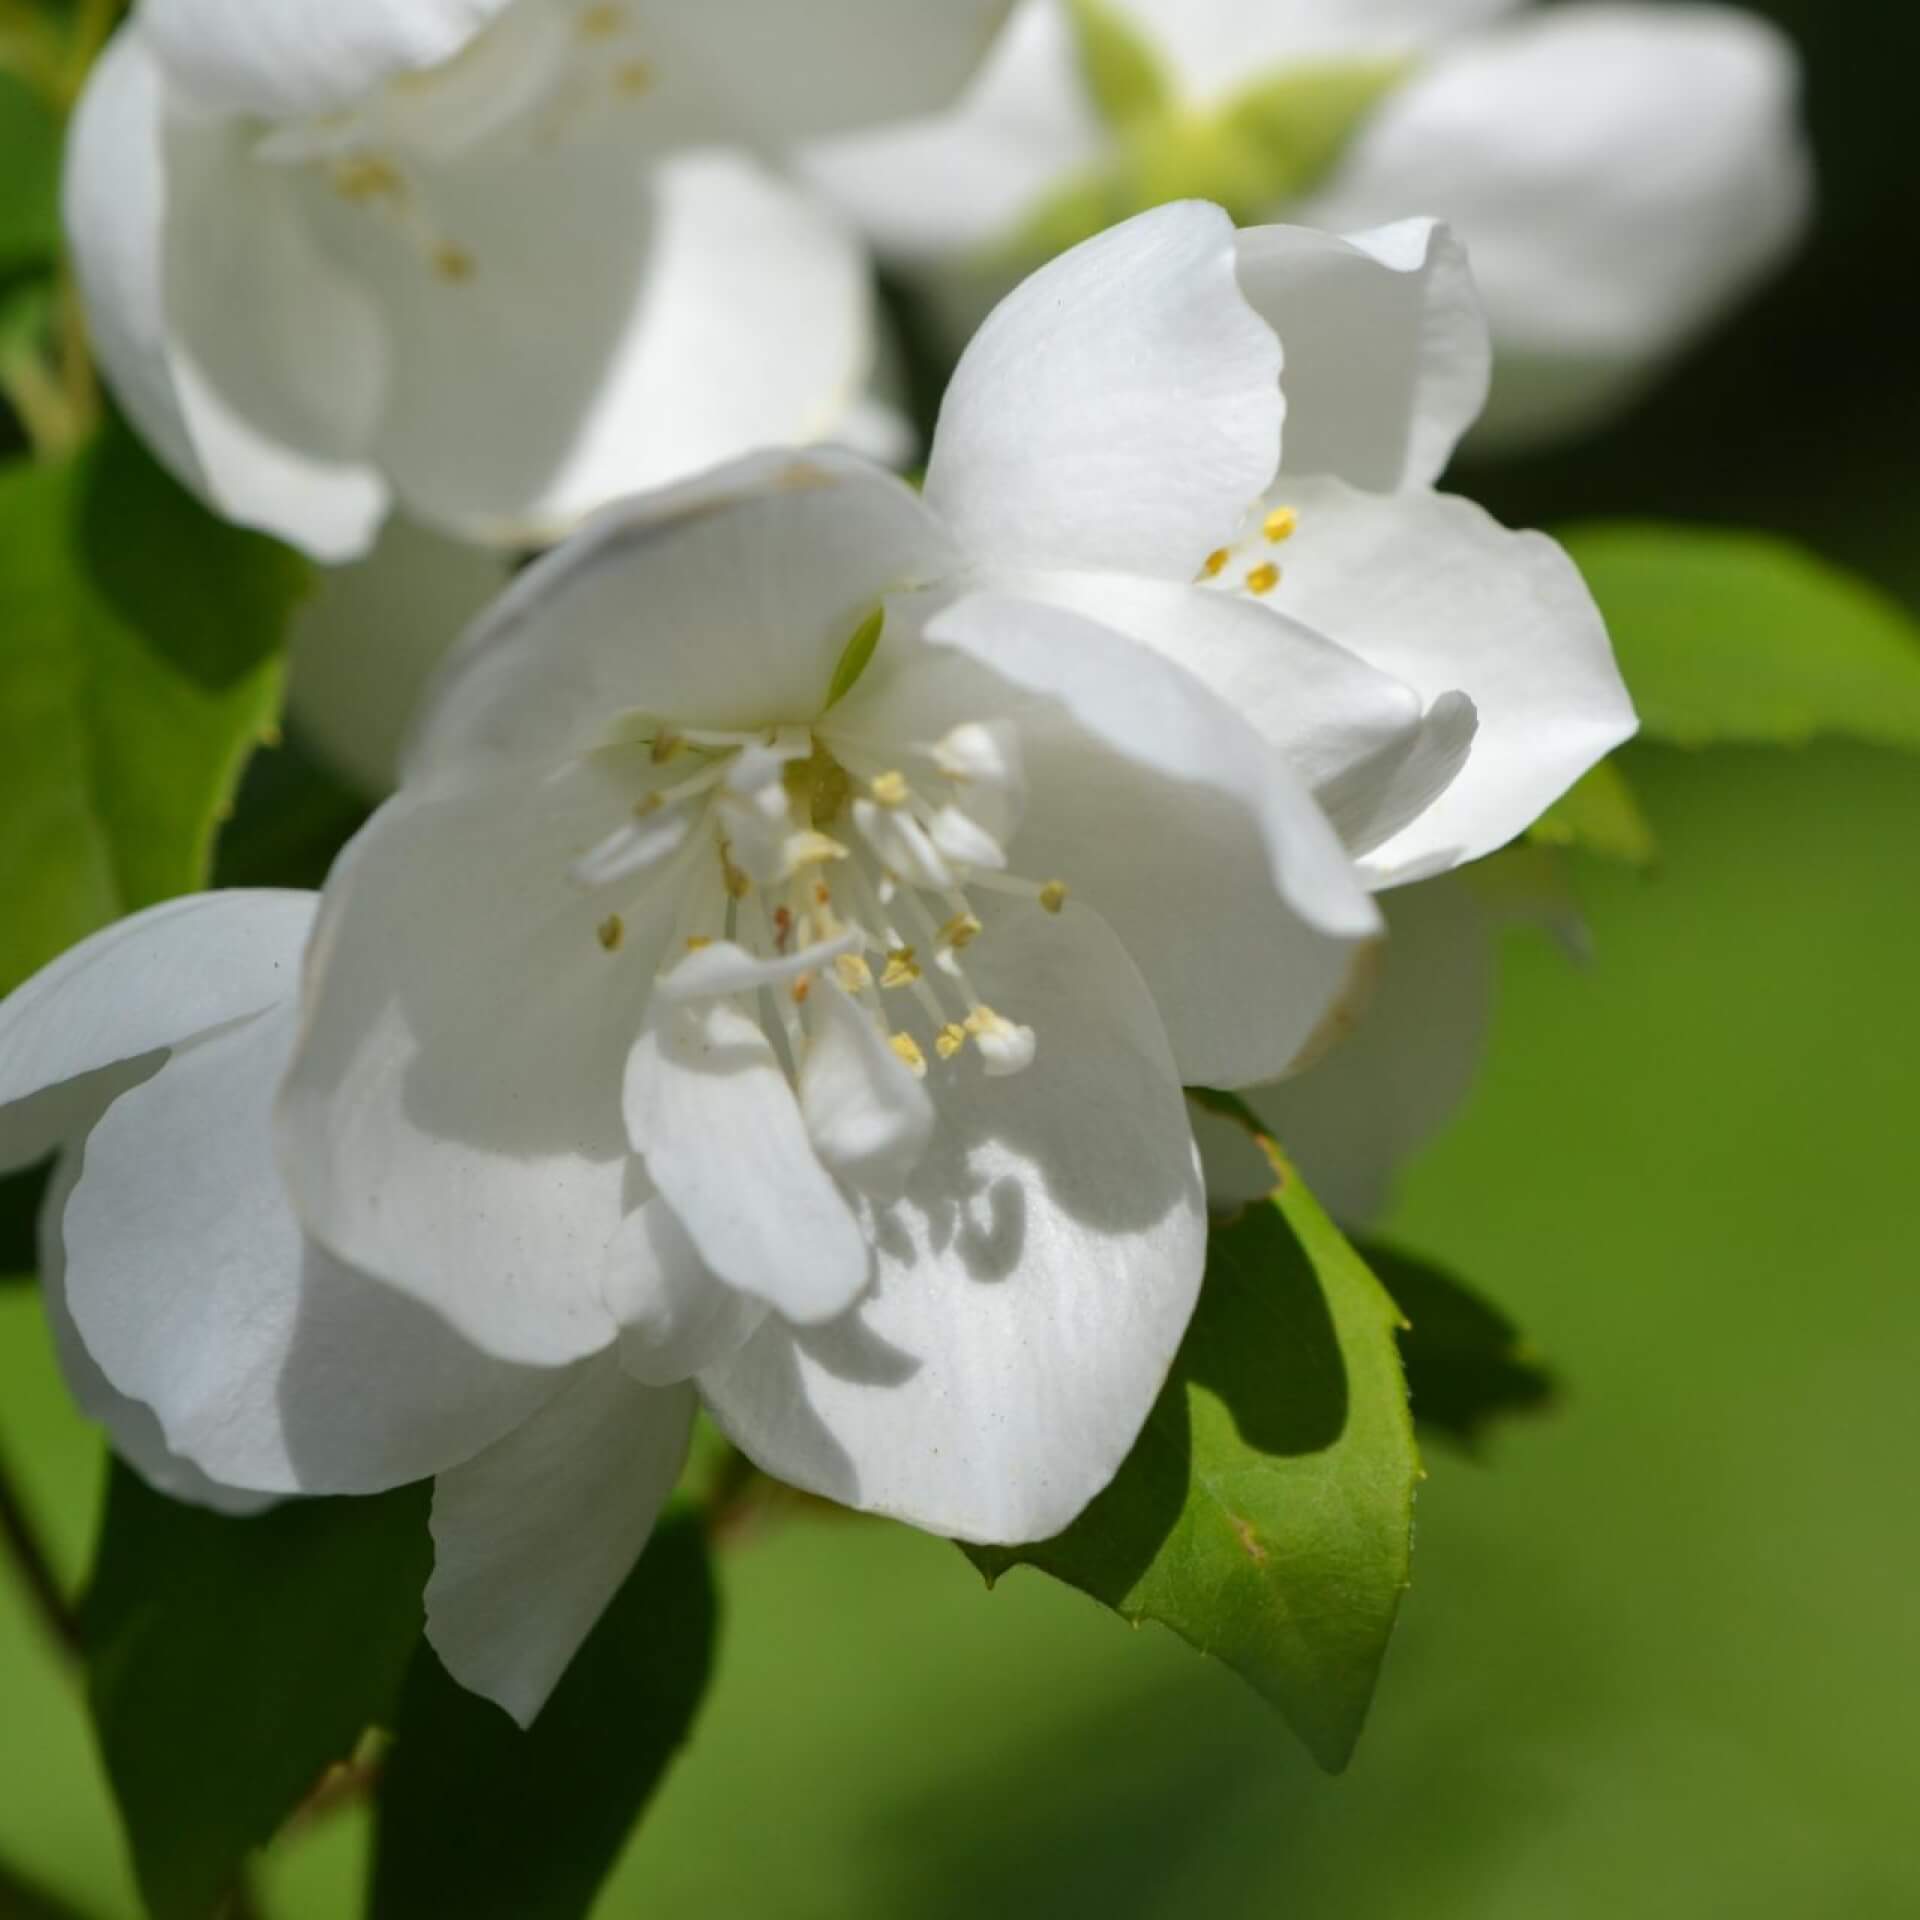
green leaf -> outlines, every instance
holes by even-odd
[[[1172,75],[1155,48],[1123,13],[1103,0],[1070,0],[1069,15],[1075,35],[1083,80],[1098,113],[1111,128],[1122,128],[1142,118],[1171,110],[1176,98]]]
[[[1168,1382],[1140,1440],[1115,1481],[1062,1536],[1032,1547],[968,1550],[990,1579],[1014,1565],[1033,1565],[1093,1595],[1131,1621],[1157,1620],[1232,1667],[1280,1710],[1324,1767],[1338,1772],[1352,1757],[1409,1575],[1412,1495],[1420,1472],[1396,1342],[1397,1308],[1289,1166],[1283,1167],[1278,1193],[1212,1236],[1203,1295]]]
[[[17,76],[0,68],[0,277],[51,266],[60,248],[58,189],[61,131],[58,116],[42,95]]]
[[[275,722],[281,690],[280,650],[288,619],[310,578],[306,564],[266,538],[223,525],[165,476],[117,424],[74,463],[0,467],[0,841],[0,992],[93,930],[130,911],[206,883],[215,830],[248,755]]]
[[[1532,826],[1531,839],[1549,846],[1583,849],[1634,867],[1649,867],[1658,857],[1657,839],[1625,777],[1613,761],[1598,764]]]
[[[845,647],[832,675],[827,701],[828,708],[834,706],[853,689],[870,664],[884,631],[887,610],[880,606],[862,622]]]
[[[0,1285],[26,1280],[33,1275],[39,1263],[37,1238],[39,1214],[48,1185],[52,1163],[51,1159],[37,1166],[0,1177]]]
[[[0,1920],[82,1920],[75,1910],[42,1891],[23,1876],[15,1874],[0,1860]]]
[[[295,1501],[257,1518],[232,1519],[169,1501],[116,1465],[93,1580],[84,1611],[90,1704],[146,1901],[156,1920],[204,1920],[239,1877],[249,1852],[268,1841],[335,1763],[348,1759],[368,1725],[389,1718],[422,1628],[422,1596],[431,1560],[424,1486],[369,1499]]]
[[[703,1535],[695,1517],[684,1511],[661,1522],[636,1568],[529,1732],[521,1732],[500,1709],[457,1686],[423,1645],[408,1680],[381,1792],[370,1912],[374,1920],[409,1920],[440,1913],[478,1920],[564,1920],[585,1912],[688,1733],[711,1673],[718,1608]]]
[[[1822,735],[1839,735],[1912,749],[1920,747],[1920,629],[1899,605],[1870,585],[1784,540],[1762,535],[1648,523],[1583,524],[1559,531],[1604,612],[1647,737],[1684,745],[1724,743],[1802,744]]]
[[[1408,1322],[1400,1339],[1413,1413],[1421,1429],[1440,1432],[1470,1452],[1476,1451],[1490,1426],[1502,1417],[1543,1410],[1557,1397],[1557,1381],[1514,1324],[1503,1312],[1447,1271],[1392,1248],[1369,1242],[1361,1249],[1371,1269],[1392,1296]]]

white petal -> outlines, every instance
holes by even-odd
[[[292,1049],[296,1017],[292,1002],[176,1051],[155,1076],[118,1098],[87,1139],[84,1170],[63,1216],[67,1304],[89,1353],[116,1389],[153,1411],[170,1450],[221,1484],[275,1493],[365,1493],[407,1483],[471,1456],[543,1403],[558,1376],[503,1364],[477,1351],[431,1314],[306,1243],[286,1201],[272,1157],[272,1099]]]
[[[832,210],[738,154],[707,152],[678,156],[650,169],[618,143],[585,142],[480,156],[433,182],[433,220],[472,265],[458,278],[436,273],[409,234],[348,205],[325,209],[332,230],[382,294],[394,335],[393,394],[378,446],[400,496],[417,515],[477,538],[529,544],[554,538],[609,501],[769,446],[830,439],[862,400],[874,359],[874,323],[867,265],[856,239]]]
[[[1287,415],[1282,456],[1283,473],[1330,473],[1379,492],[1431,484],[1446,467],[1459,440],[1485,405],[1492,366],[1487,323],[1462,247],[1447,229],[1430,220],[1416,219],[1345,237],[1296,225],[1249,229],[1239,236],[1240,277],[1248,299],[1282,338]]]
[[[209,109],[274,118],[319,114],[355,104],[364,95],[395,75],[422,70],[454,58],[511,0],[259,0],[142,0],[139,17],[173,79]]]
[[[523,1726],[529,1726],[636,1563],[684,1463],[695,1400],[687,1388],[656,1390],[634,1384],[609,1355],[584,1364],[541,1412],[476,1459],[437,1478],[433,1506],[434,1572],[426,1590],[427,1637],[450,1674],[467,1688],[497,1702]]]
[[[289,636],[291,667],[288,709],[302,742],[369,798],[384,798],[397,783],[401,752],[431,677],[462,631],[512,579],[512,563],[499,552],[452,540],[398,516],[388,523],[371,555],[356,565],[323,571],[313,596],[296,612]]]
[[[603,743],[609,722],[627,712],[661,715],[703,728],[752,728],[805,721],[824,706],[835,670],[851,641],[888,594],[949,574],[956,556],[920,499],[897,478],[845,453],[824,451],[759,455],[696,481],[613,509],[566,547],[526,571],[454,657],[437,690],[410,770],[502,760],[545,766]]]
[[[323,559],[353,558],[369,544],[387,505],[385,487],[355,449],[351,423],[369,419],[383,363],[369,313],[350,287],[309,248],[274,170],[235,167],[231,130],[169,121],[162,82],[141,32],[130,27],[117,34],[92,72],[70,128],[63,209],[96,352],[119,400],[156,454],[180,480],[229,517],[277,534]]]
[[[264,890],[209,893],[165,902],[104,929],[57,959],[0,1003],[0,1170],[23,1168],[84,1131],[113,1095],[155,1066],[162,1051],[209,1029],[244,1017],[292,996],[317,903],[313,894]],[[132,1061],[143,1068],[104,1087],[87,1078]]]
[[[44,1198],[39,1227],[40,1295],[63,1378],[82,1414],[105,1429],[115,1450],[155,1489],[186,1503],[236,1515],[257,1512],[275,1503],[272,1495],[217,1485],[189,1461],[173,1453],[151,1409],[115,1388],[88,1351],[68,1307],[62,1216],[82,1169],[82,1147],[76,1146],[60,1158]]]
[[[1234,91],[1285,65],[1315,60],[1392,55],[1471,28],[1517,4],[1517,0],[1107,0],[1171,59],[1189,93],[1204,98]]]
[[[1051,187],[1098,159],[1107,137],[1084,93],[1078,49],[1064,8],[1054,0],[1022,0],[975,81],[950,113],[870,132],[857,132],[815,144],[801,157],[804,173],[853,215],[882,254],[912,262],[973,251],[1005,236]]]
[[[625,1110],[630,1141],[704,1262],[723,1283],[769,1303],[791,1320],[814,1323],[840,1313],[867,1285],[871,1258],[858,1224],[809,1140],[798,1102],[769,1040],[755,1021],[728,1002],[662,1006],[653,1009],[626,1066]]]
[[[975,561],[1006,566],[1114,568],[1189,581],[1272,479],[1280,447],[1279,346],[1239,290],[1232,223],[1219,208],[1189,202],[1156,209],[1087,242],[1035,273],[997,309],[969,346],[948,388],[929,462],[925,493]]]
[[[1498,371],[1488,433],[1510,442],[1576,428],[1629,394],[1651,364],[1682,346],[1780,259],[1803,229],[1811,206],[1810,163],[1797,121],[1798,67],[1786,38],[1763,21],[1730,8],[1593,5],[1542,10],[1444,54],[1371,119],[1327,190],[1301,215],[1317,224],[1353,227],[1420,211],[1448,218],[1466,242],[1495,333]]]
[[[904,809],[884,807],[870,800],[855,800],[852,810],[855,826],[883,867],[915,887],[939,890],[954,887],[955,878],[927,830]]]
[[[929,738],[969,713],[1017,720],[1031,784],[1026,819],[1008,852],[1013,870],[1041,883],[1059,881],[1111,923],[1153,990],[1183,1078],[1192,1084],[1240,1084],[1284,1073],[1343,989],[1356,952],[1378,933],[1379,916],[1332,829],[1285,758],[1195,678],[1140,643],[1059,608],[984,591],[937,608],[927,620],[928,641],[951,652],[947,662],[917,660],[905,646],[877,659],[866,684],[828,721],[864,737]]]
[[[1191,1314],[1204,1261],[1204,1208],[1173,1062],[1144,986],[1109,931],[1071,904],[1059,918],[1027,906],[993,917],[974,954],[984,992],[1038,1029],[1041,1050],[1026,1073],[988,1080],[963,1059],[940,1068],[936,1138],[902,1201],[877,1213],[878,1287],[854,1312],[824,1328],[796,1330],[770,1320],[734,1359],[702,1376],[702,1393],[727,1432],[766,1470],[816,1493],[967,1540],[1016,1541],[1047,1537],[1067,1525],[1120,1467],[1152,1406]]]
[[[897,1199],[926,1148],[936,1117],[929,1095],[866,1009],[837,986],[825,981],[807,1000],[808,1036],[798,1087],[801,1110],[813,1148],[829,1169],[857,1191],[884,1203]]]
[[[1008,0],[815,0],[802,8],[786,0],[706,0],[695,8],[679,0],[644,0],[643,13],[652,32],[662,38],[661,67],[670,75],[676,63],[686,62],[741,130],[768,144],[929,112],[948,105],[983,56],[1008,10]]]
[[[1569,558],[1545,535],[1509,532],[1468,501],[1436,494],[1366,495],[1328,479],[1289,484],[1300,527],[1287,543],[1285,577],[1275,597],[1280,606],[1430,699],[1462,690],[1478,712],[1478,728],[1463,769],[1427,811],[1368,856],[1367,870],[1378,885],[1478,858],[1513,839],[1594,763],[1632,734],[1636,723],[1597,609]]]
[[[1398,1169],[1449,1121],[1465,1099],[1483,1060],[1495,979],[1493,942],[1487,917],[1466,878],[1448,876],[1394,892],[1386,902],[1389,936],[1379,981],[1353,1032],[1320,1063],[1280,1086],[1252,1091],[1248,1102],[1299,1165],[1316,1197],[1344,1222],[1357,1228],[1383,1213]],[[1223,1191],[1209,1154],[1208,1191],[1216,1203],[1249,1197],[1243,1186]]]
[[[500,1357],[550,1367],[596,1352],[614,1336],[597,1288],[605,1248],[624,1217],[631,1160],[620,1115],[621,1062],[640,1021],[682,891],[672,872],[597,893],[572,876],[575,862],[632,804],[613,775],[586,764],[555,777],[389,801],[333,868],[308,964],[305,1033],[278,1110],[282,1168],[307,1229],[338,1256],[408,1292]]]
[[[656,1193],[627,1219],[609,1250],[604,1283],[606,1302],[620,1326],[620,1364],[632,1378],[648,1386],[670,1386],[730,1357],[768,1315],[766,1304],[725,1285],[711,1273],[671,1209]]]
[[[793,982],[832,963],[836,957],[859,950],[862,936],[851,929],[838,937],[778,956],[764,957],[729,941],[715,941],[680,958],[656,984],[653,1002],[658,1005],[683,1005],[775,987],[790,987]]]

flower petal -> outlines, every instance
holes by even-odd
[[[767,1317],[767,1305],[722,1283],[705,1265],[671,1208],[655,1193],[630,1216],[609,1249],[604,1282],[605,1298],[620,1327],[620,1364],[632,1378],[647,1386],[671,1386],[731,1356]]]
[[[307,971],[305,1030],[277,1112],[283,1173],[307,1230],[337,1255],[416,1297],[488,1350],[510,1360],[553,1367],[600,1350],[615,1332],[597,1291],[604,1251],[626,1214],[631,1158],[619,1112],[621,1063],[642,1016],[679,899],[678,869],[599,892],[574,877],[577,860],[631,810],[631,797],[607,771],[585,763],[544,781],[512,779],[438,795],[401,794],[377,814],[331,873]]]
[[[1300,525],[1287,544],[1285,577],[1273,599],[1281,608],[1431,699],[1462,689],[1477,710],[1478,728],[1463,768],[1431,806],[1369,855],[1365,871],[1380,886],[1479,858],[1517,836],[1594,763],[1633,734],[1636,722],[1598,611],[1568,556],[1543,534],[1510,532],[1464,499],[1428,493],[1365,495],[1330,479],[1287,483]]]
[[[448,62],[510,4],[509,0],[275,0],[141,0],[140,26],[152,41],[171,78],[208,110],[273,118],[314,115],[349,106],[391,78]]]
[[[976,562],[1001,566],[1110,568],[1190,581],[1273,477],[1280,449],[1279,345],[1238,287],[1232,223],[1217,207],[1187,201],[1141,215],[1075,248],[1036,273],[1002,303],[969,345],[947,391],[927,473],[926,496]]]
[[[165,902],[112,925],[72,948],[0,1002],[0,1172],[27,1166],[85,1131],[114,1095],[157,1065],[159,1054],[189,1038],[290,998],[297,988],[301,953],[312,926],[318,896],[299,892],[262,890],[207,893]],[[136,1070],[104,1084],[92,1077],[133,1062]]]
[[[613,508],[564,548],[527,570],[456,654],[438,688],[410,767],[411,774],[497,762],[545,766],[603,744],[610,721],[630,711],[721,729],[803,721],[820,710],[848,645],[888,594],[947,575],[956,563],[952,547],[917,495],[901,481],[853,455],[824,450],[756,455],[695,481]]]
[[[932,260],[986,246],[1007,234],[1053,185],[1098,159],[1106,137],[1082,86],[1079,54],[1065,9],[1053,0],[1021,0],[973,84],[949,113],[818,142],[801,157],[804,174],[853,215],[882,255],[908,261]]]
[[[556,1374],[501,1364],[476,1350],[430,1313],[304,1242],[273,1164],[271,1108],[292,1048],[297,1015],[291,1002],[178,1050],[152,1078],[118,1098],[87,1138],[84,1169],[63,1215],[67,1305],[89,1353],[116,1390],[153,1411],[170,1450],[221,1484],[273,1493],[366,1493],[409,1482],[469,1457],[536,1409],[558,1384]]]
[[[817,1322],[841,1312],[869,1282],[870,1255],[858,1223],[814,1150],[798,1102],[771,1044],[755,1020],[728,1001],[654,1007],[627,1064],[624,1099],[629,1139],[705,1264],[725,1284],[768,1303],[794,1321]]]
[[[1206,1245],[1202,1196],[1174,1064],[1147,990],[1114,937],[1092,914],[1071,905],[1057,918],[1027,905],[992,915],[986,935],[969,952],[970,967],[990,998],[1034,1027],[1040,1046],[1032,1066],[1009,1078],[986,1078],[967,1057],[936,1067],[939,1127],[904,1199],[874,1215],[879,1284],[853,1312],[823,1328],[797,1330],[770,1320],[734,1358],[702,1375],[701,1390],[724,1430],[769,1472],[819,1494],[966,1540],[1024,1541],[1057,1533],[1106,1485],[1131,1448],[1160,1388],[1196,1301]]]
[[[1243,231],[1239,239],[1240,282],[1257,311],[1279,333],[1286,361],[1282,380],[1287,406],[1282,473],[1330,473],[1377,492],[1430,485],[1446,467],[1459,440],[1486,403],[1492,363],[1487,324],[1463,248],[1446,228],[1431,220],[1415,219],[1346,237],[1299,226],[1270,226]]]
[[[294,616],[289,638],[291,666],[288,707],[299,739],[362,793],[375,800],[386,797],[397,783],[402,751],[433,675],[465,627],[509,584],[514,570],[510,556],[438,534],[403,517],[394,517],[365,561],[321,573],[315,593]]]
[[[695,9],[678,0],[642,0],[643,16],[662,42],[661,65],[670,75],[675,64],[688,63],[714,99],[723,103],[739,131],[769,146],[848,127],[929,113],[948,104],[986,52],[1008,11],[1009,0],[819,0],[800,8],[785,0],[707,0]]]
[[[634,1384],[610,1354],[584,1363],[540,1412],[484,1453],[437,1479],[431,1516],[436,1565],[426,1591],[427,1637],[452,1677],[529,1726],[636,1562],[684,1463],[695,1402],[690,1388],[655,1390]]]
[[[62,1221],[68,1201],[81,1174],[83,1149],[78,1145],[60,1157],[43,1200],[39,1225],[40,1295],[63,1379],[83,1415],[106,1430],[116,1451],[155,1489],[186,1503],[236,1515],[255,1513],[273,1504],[275,1496],[218,1485],[191,1463],[171,1451],[153,1410],[116,1389],[89,1352],[72,1317],[67,1298],[66,1259]]]
[[[798,1078],[798,1095],[808,1136],[823,1165],[857,1191],[885,1204],[898,1198],[925,1150],[935,1124],[935,1111],[926,1091],[876,1023],[852,997],[830,981],[823,981],[807,1002],[807,1043]]]
[[[69,134],[64,190],[65,219],[95,349],[116,395],[153,450],[177,477],[226,516],[277,534],[324,560],[350,559],[366,549],[386,508],[386,487],[360,456],[350,423],[370,420],[384,361],[371,316],[358,296],[308,245],[274,169],[236,166],[231,129],[169,121],[161,79],[141,31],[127,27],[114,37],[89,78]]]
[[[1447,876],[1393,892],[1385,903],[1390,931],[1380,979],[1354,1030],[1320,1062],[1292,1080],[1247,1094],[1249,1104],[1300,1167],[1316,1198],[1348,1226],[1365,1226],[1385,1211],[1400,1166],[1439,1132],[1463,1103],[1483,1060],[1495,980],[1495,957],[1490,920],[1466,877]],[[1271,1171],[1248,1180],[1231,1151],[1216,1152],[1214,1129],[1195,1127],[1206,1153],[1209,1198],[1216,1206],[1249,1200],[1271,1188]]]
[[[903,644],[877,657],[866,682],[827,722],[857,737],[932,741],[962,720],[1015,719],[1030,785],[1025,819],[1008,852],[1011,870],[1041,883],[1059,881],[1109,921],[1153,990],[1183,1078],[1191,1084],[1243,1084],[1284,1073],[1342,992],[1356,956],[1379,932],[1378,914],[1332,829],[1285,758],[1197,679],[1148,647],[1072,612],[988,590],[925,611],[925,640],[949,658],[927,660]]]
[[[1788,40],[1764,21],[1731,8],[1595,5],[1540,10],[1442,54],[1371,119],[1326,190],[1300,216],[1314,224],[1351,228],[1421,210],[1451,220],[1468,246],[1499,351],[1488,438],[1515,444],[1578,428],[1628,397],[1653,363],[1681,347],[1779,261],[1805,227],[1811,204],[1810,163],[1797,120],[1798,68]]]
[[[658,162],[614,140],[480,151],[433,177],[433,220],[464,265],[456,275],[437,270],[408,231],[343,204],[319,209],[333,235],[381,297],[393,333],[393,394],[377,446],[401,499],[419,516],[471,537],[526,546],[554,539],[608,501],[770,446],[830,439],[862,402],[875,352],[868,266],[856,238],[832,210],[739,154],[701,151]]]

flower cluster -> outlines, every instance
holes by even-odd
[[[1323,1052],[1359,1014],[1385,927],[1374,893],[1448,871],[1507,842],[1634,725],[1597,613],[1560,550],[1432,487],[1487,389],[1488,342],[1459,247],[1430,221],[1342,239],[1184,203],[1135,218],[1035,273],[982,327],[951,381],[921,491],[850,451],[762,452],[610,508],[515,582],[465,638],[437,682],[396,792],[342,856],[321,895],[210,893],[126,921],[65,956],[0,1008],[0,1160],[62,1155],[47,1219],[47,1285],[78,1391],[155,1483],[203,1500],[365,1491],[435,1476],[429,1634],[454,1675],[531,1719],[635,1558],[678,1473],[697,1404],[758,1464],[800,1487],[972,1541],[1031,1541],[1062,1529],[1113,1476],[1140,1430],[1195,1306],[1208,1210],[1182,1086],[1270,1083]]]

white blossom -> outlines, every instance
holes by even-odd
[[[1481,441],[1520,444],[1579,429],[1624,402],[1791,250],[1811,211],[1811,171],[1798,113],[1799,67],[1788,39],[1762,19],[1722,5],[1585,4],[1537,8],[1506,0],[1024,0],[967,97],[945,116],[820,143],[812,172],[965,328],[983,296],[1060,240],[1061,220],[1102,225],[1155,200],[1193,192],[1227,200],[1242,221],[1284,219],[1343,233],[1419,214],[1445,217],[1469,246],[1499,348],[1499,377]],[[1133,125],[1091,80],[1092,40],[1103,23],[1138,42],[1167,101]]]
[[[95,68],[72,125],[65,216],[97,350],[116,395],[161,459],[217,509],[333,561],[364,553],[391,504],[465,537],[517,544],[548,540],[609,499],[765,444],[885,433],[865,398],[873,353],[871,297],[863,251],[842,220],[762,162],[802,135],[938,105],[951,97],[1004,8],[999,0],[852,0],[823,8],[752,0],[381,0],[142,0]]]
[[[262,1493],[356,1491],[437,1475],[429,1633],[455,1676],[530,1718],[633,1560],[678,1468],[696,1395],[755,1462],[805,1489],[973,1541],[1046,1538],[1105,1486],[1135,1441],[1187,1325],[1204,1265],[1206,1205],[1181,1086],[1271,1082],[1340,1037],[1382,932],[1369,889],[1460,862],[1508,839],[1632,726],[1599,622],[1564,555],[1427,490],[1484,385],[1485,345],[1455,248],[1424,223],[1354,243],[1287,229],[1237,235],[1220,210],[1187,203],[1142,216],[1037,273],[982,329],[950,388],[922,494],[850,453],[767,453],[614,509],[518,579],[444,669],[397,792],[335,866],[310,936],[299,898],[217,894],[128,923],[72,953],[0,1009],[0,1142],[16,1157],[63,1145],[63,1296],[120,1432],[135,1412],[157,1424],[139,1464]]]

